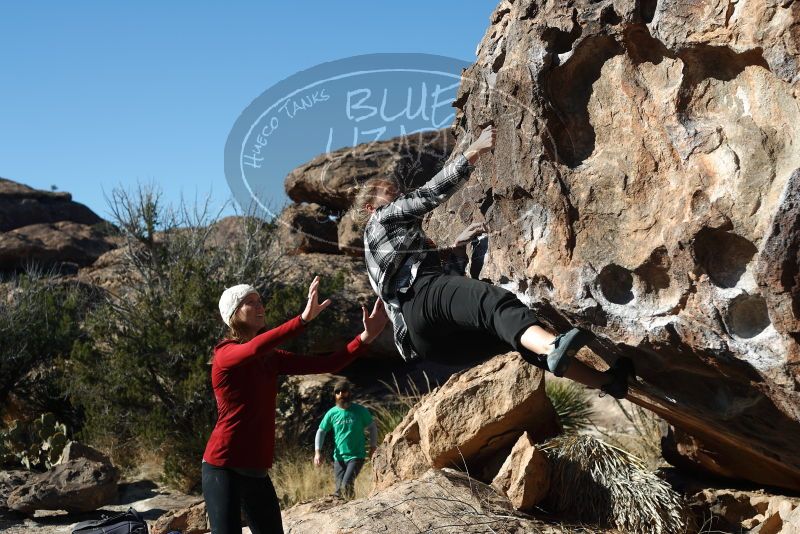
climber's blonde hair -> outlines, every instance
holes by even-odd
[[[370,214],[366,209],[366,205],[374,202],[378,188],[387,185],[392,185],[400,189],[398,181],[390,177],[377,177],[365,181],[359,188],[352,206],[350,215],[354,221],[360,224],[365,224],[369,218]]]

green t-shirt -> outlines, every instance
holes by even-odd
[[[353,459],[362,459],[366,458],[365,435],[365,429],[369,426],[373,419],[368,409],[356,403],[351,403],[349,407],[345,409],[335,406],[326,413],[321,422],[319,428],[327,432],[333,429],[334,443],[334,460],[346,462]]]

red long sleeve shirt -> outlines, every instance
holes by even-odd
[[[275,348],[303,330],[302,323],[299,316],[275,328],[260,334],[248,342],[239,344],[232,340],[224,340],[215,347],[211,373],[212,385],[218,409],[218,418],[202,458],[211,465],[249,469],[267,469],[271,467],[274,453],[275,417],[278,375],[336,372],[354,360],[364,346],[358,335],[343,349],[329,355],[312,356],[293,353]]]

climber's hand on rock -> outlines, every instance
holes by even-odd
[[[473,164],[479,155],[494,148],[496,136],[496,130],[494,125],[490,125],[483,129],[483,130],[476,141],[471,144],[464,153],[470,164]]]
[[[485,233],[488,231],[485,223],[473,223],[466,227],[456,238],[453,244],[453,248],[464,247],[476,237],[481,234]]]

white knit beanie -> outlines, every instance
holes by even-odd
[[[222,318],[226,325],[230,326],[230,320],[246,296],[252,293],[257,293],[256,289],[252,286],[248,284],[239,284],[226,289],[222,294],[219,301],[219,310]]]

